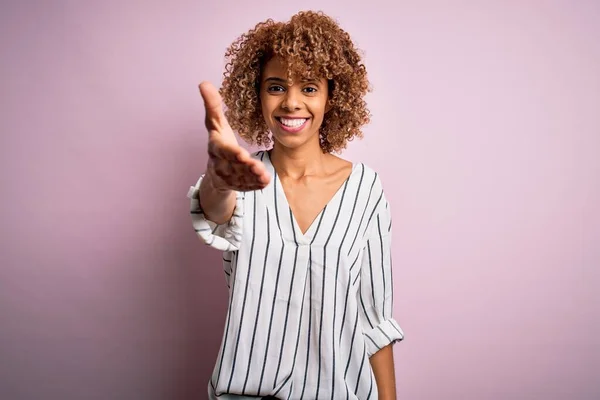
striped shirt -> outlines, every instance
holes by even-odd
[[[268,153],[262,150],[252,156],[262,160],[273,179],[264,190],[238,193],[233,217],[227,224],[217,225],[205,218],[198,199],[198,191],[202,178],[189,191],[193,227],[203,242],[223,252],[225,278],[229,291],[229,301],[223,337],[214,371],[208,386],[209,399],[233,399],[254,398],[270,395],[282,399],[378,399],[377,387],[368,357],[387,345],[403,339],[403,332],[392,316],[393,300],[392,264],[390,250],[392,225],[390,210],[378,174],[363,164],[354,164],[350,175],[303,235],[295,219]]]

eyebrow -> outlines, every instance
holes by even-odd
[[[270,78],[266,78],[265,81],[266,82],[272,81],[277,82],[287,83],[287,80],[281,78],[275,77],[268,77]]]
[[[282,78],[276,77],[269,77],[265,79],[265,82],[272,82],[287,83],[287,80]],[[308,79],[305,78],[301,79],[301,82],[305,82],[318,84],[320,82],[316,79]]]

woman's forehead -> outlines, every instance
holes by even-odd
[[[288,67],[287,65],[281,57],[276,56],[272,58],[266,63],[264,67],[264,71],[267,71],[271,73],[275,73],[280,74],[287,75],[288,71]]]

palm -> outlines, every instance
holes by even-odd
[[[199,88],[203,98],[206,112],[205,123],[209,136],[208,150],[209,160],[207,174],[211,174],[214,183],[217,188],[244,191],[263,189],[271,180],[263,164],[258,160],[251,158],[250,154],[238,144],[234,133],[224,115],[222,108],[221,98],[215,87],[209,83],[202,83]]]

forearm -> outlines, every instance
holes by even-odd
[[[371,356],[370,361],[376,380],[379,396],[379,400],[396,400],[396,390],[394,365],[392,345],[388,345]]]
[[[200,186],[198,195],[202,208],[207,219],[220,225],[229,221],[233,214],[236,202],[236,193],[231,190],[215,188],[212,173],[209,169],[203,179]]]

